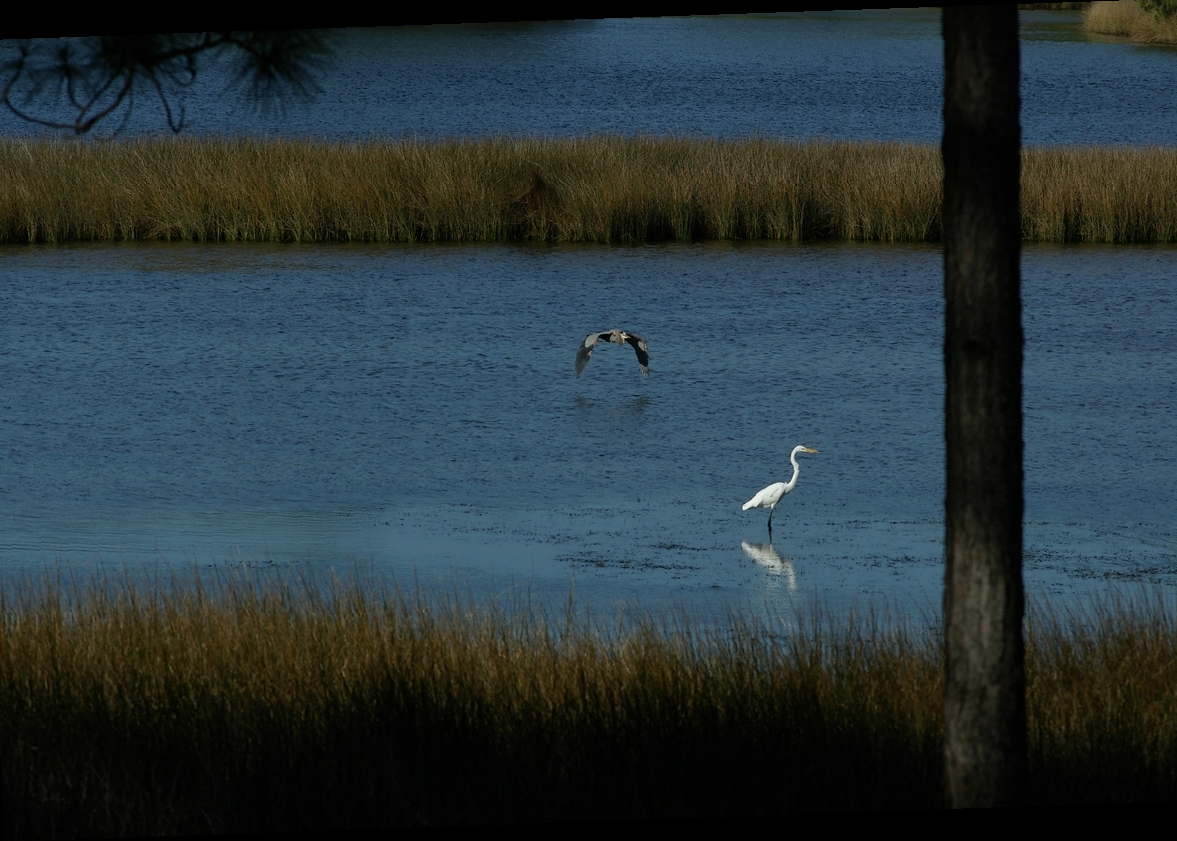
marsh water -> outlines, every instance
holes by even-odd
[[[0,578],[45,570],[243,568],[325,577],[357,570],[403,584],[422,583],[486,594],[576,595],[607,611],[620,604],[711,611],[753,605],[771,612],[886,601],[906,611],[936,612],[941,593],[944,488],[941,255],[937,247],[739,244],[602,247],[493,245],[376,247],[141,244],[0,249]],[[185,94],[191,131],[345,137],[621,133],[938,141],[942,66],[937,12],[909,11],[357,30],[338,33],[338,57],[312,107],[258,115],[207,85]],[[1072,599],[1123,583],[1177,584],[1177,538],[1173,533],[1177,352],[1174,248],[1026,247],[1024,252],[1026,571],[1029,593]],[[1075,13],[1022,13],[1023,121],[1025,143],[1173,143],[1177,109],[1157,107],[1177,90],[1175,52],[1081,35]],[[642,377],[630,348],[600,347],[580,380],[572,375],[576,345],[589,330],[629,328],[650,340],[650,376]],[[770,544],[763,513],[739,508],[763,485],[790,478],[789,451],[799,443],[821,451],[802,458],[798,488],[779,505]],[[151,131],[161,118],[142,102],[126,133]],[[0,117],[6,135],[30,131]]]
[[[942,580],[943,499],[941,254],[936,247],[747,245],[306,247],[162,245],[20,248],[0,251],[2,287],[4,484],[0,489],[0,545],[6,574],[62,563],[69,567],[234,566],[346,574],[357,568],[403,583],[455,586],[478,595],[524,590],[558,600],[571,588],[602,609],[632,603],[654,608],[762,605],[774,611],[873,600],[934,612]],[[1027,580],[1032,593],[1070,596],[1100,590],[1115,581],[1177,581],[1177,537],[1171,532],[1177,395],[1177,249],[1031,247],[1024,254]],[[644,378],[629,347],[601,346],[579,380],[572,373],[577,344],[587,331],[629,328],[650,340],[650,374]],[[778,508],[770,545],[764,512],[740,508],[761,487],[790,477],[789,452],[799,443],[821,451],[801,458],[801,480]]]
[[[184,107],[187,133],[346,138],[381,137],[474,137],[496,135],[666,134],[940,142],[943,65],[939,10],[929,8],[743,15],[423,26],[338,30],[331,35],[335,58],[315,76],[322,92],[308,103],[291,98],[260,108],[230,85],[233,73],[213,60],[202,63],[196,84],[169,89],[173,108]],[[1020,13],[1023,141],[1028,144],[1172,144],[1177,141],[1177,109],[1167,106],[1177,88],[1175,49],[1134,45],[1124,39],[1085,35],[1079,28],[1080,12],[1024,12]],[[164,113],[152,91],[142,92],[123,135],[166,132]],[[42,131],[1,111],[0,133],[28,134]],[[0,41],[0,59],[15,57],[16,43]]]

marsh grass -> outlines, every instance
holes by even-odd
[[[1027,700],[1032,792],[1034,802],[1062,804],[1164,801],[1177,800],[1177,601],[1170,592],[1140,590],[1131,595],[1116,592],[1084,609],[1056,612],[1047,606],[1032,612],[1027,644]]]
[[[1177,45],[1177,16],[1166,17],[1154,16],[1144,9],[1134,0],[1114,0],[1110,2],[1092,2],[1084,13],[1083,28],[1089,32],[1130,38],[1139,43]]]
[[[694,629],[687,621],[635,618],[611,627],[582,614],[474,607],[460,600],[340,588],[325,597],[307,589],[245,587],[239,583],[209,589],[197,584],[164,592],[108,584],[70,593],[52,586],[34,596],[4,597],[0,671],[4,836],[141,834],[770,813],[793,810],[877,809],[939,805],[938,665],[928,640],[866,624],[782,637],[754,623],[733,621],[722,631]]]
[[[0,597],[0,735],[4,836],[128,835],[520,821],[741,815],[941,807],[941,663],[936,632],[878,620],[816,620],[792,631],[739,618],[702,629],[681,618],[633,617],[613,625],[576,612],[474,605],[466,600],[340,585],[332,592],[235,580],[207,587],[198,581],[164,588],[105,581],[82,587],[39,585]],[[1177,780],[1177,713],[1173,605],[1160,600],[1106,605],[1092,617],[1052,616],[1030,624],[1029,689],[1032,801],[1058,803],[1172,798]]]
[[[0,140],[0,241],[9,243],[130,240],[338,242],[498,241],[521,240],[605,243],[711,239],[939,241],[942,169],[937,146],[916,144],[683,139],[639,137],[447,141],[321,142],[281,140],[157,139],[107,143]],[[1177,242],[1177,150],[1115,148],[1026,150],[1023,177],[1023,231],[1029,241]]]

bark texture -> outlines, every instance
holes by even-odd
[[[954,808],[1017,805],[1025,783],[1026,745],[1022,562],[1022,445],[1019,176],[1019,53],[1016,6],[944,7],[945,95],[943,138],[946,326],[945,348],[947,477],[945,623],[946,669],[946,783]]]

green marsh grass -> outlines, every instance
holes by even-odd
[[[706,629],[674,617],[605,622],[582,613],[475,605],[465,600],[341,585],[331,592],[237,581],[210,586],[195,583],[158,588],[106,581],[85,587],[39,586],[5,593],[0,601],[0,745],[4,837],[159,834],[590,819],[708,816],[941,807],[942,666],[936,630],[873,619],[816,619],[796,631],[734,616]],[[1177,791],[1177,638],[1171,597],[1106,603],[1093,614],[1051,616],[1030,622],[1028,654],[1032,803],[1063,803],[1171,799]]]
[[[940,240],[941,164],[937,146],[893,143],[804,142],[606,136],[565,139],[334,142],[173,138],[108,142],[0,140],[0,243],[136,240],[316,242],[555,241],[606,243],[712,239],[835,240],[919,242]],[[1023,168],[1023,232],[1028,241],[1177,242],[1177,148],[1027,148]]]

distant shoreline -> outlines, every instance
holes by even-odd
[[[565,139],[494,138],[462,141],[398,140],[354,142],[172,138],[91,143],[31,140],[0,140],[0,242],[11,244],[119,241],[274,242],[339,243],[554,241],[593,243],[717,240],[940,242],[941,162],[935,144],[595,136]],[[1025,240],[1034,242],[1177,243],[1177,147],[1098,147],[1030,147],[1023,150],[1022,227]]]

